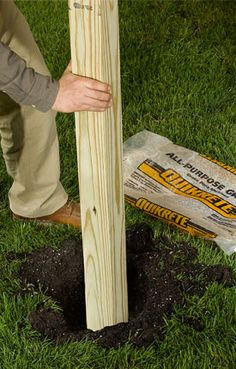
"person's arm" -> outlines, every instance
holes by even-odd
[[[46,76],[38,73],[33,69],[26,66],[26,62],[9,48],[9,47],[2,43],[0,43],[0,90],[9,95],[13,100],[22,105],[30,105],[43,112],[48,111],[54,103],[59,89],[59,85],[58,81],[54,80],[49,76]]]
[[[110,107],[112,103],[109,85],[89,78],[75,75],[71,73],[71,65],[69,64],[59,81],[54,80],[50,77],[37,73],[34,69],[27,67],[26,62],[7,46],[0,42],[0,90],[9,95],[13,100],[22,105],[30,105],[40,111],[45,112],[51,109],[62,112],[73,112],[86,110],[89,111],[103,111]]]

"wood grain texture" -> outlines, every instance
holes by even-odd
[[[86,112],[76,113],[76,134],[81,208],[83,247],[84,257],[87,325],[88,329],[97,330],[110,325],[128,321],[128,311],[125,240],[123,180],[122,175],[122,135],[121,112],[120,71],[118,9],[117,0],[85,0],[77,1],[69,0],[69,13],[71,40],[72,66],[73,73],[83,75],[112,84],[113,107],[105,112],[99,113]]]

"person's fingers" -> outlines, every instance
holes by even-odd
[[[101,108],[95,107],[97,108],[90,106],[86,105],[79,111],[83,111],[96,112],[103,112],[107,110],[107,108]]]
[[[88,97],[102,101],[109,102],[111,98],[111,94],[107,92],[103,92],[95,90],[89,89],[87,87],[85,94],[86,97]]]
[[[97,100],[91,99],[89,100],[88,100],[80,107],[82,111],[86,111],[97,112],[105,111],[106,110],[112,106],[112,101],[108,102],[110,103],[105,103]]]
[[[111,86],[109,84],[98,81],[94,79],[86,78],[85,77],[84,84],[88,89],[100,91],[106,92],[110,92],[111,90]]]
[[[112,105],[112,101],[110,98],[108,101],[104,101],[92,98],[93,97],[87,97],[86,100],[86,104],[88,107],[97,108],[107,108],[111,106]]]

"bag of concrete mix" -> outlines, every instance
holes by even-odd
[[[162,220],[196,236],[200,236],[206,239],[215,241],[227,254],[232,254],[236,249],[236,169],[211,158],[172,143],[169,139],[145,130],[128,139],[124,144],[124,182],[125,196],[128,203],[150,215]]]

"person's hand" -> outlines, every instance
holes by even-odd
[[[66,113],[84,111],[90,111],[103,112],[112,105],[111,88],[108,84],[97,81],[97,80],[73,74],[72,72],[71,63],[70,63],[63,74],[59,81],[59,90],[55,101],[52,107],[53,110]]]

